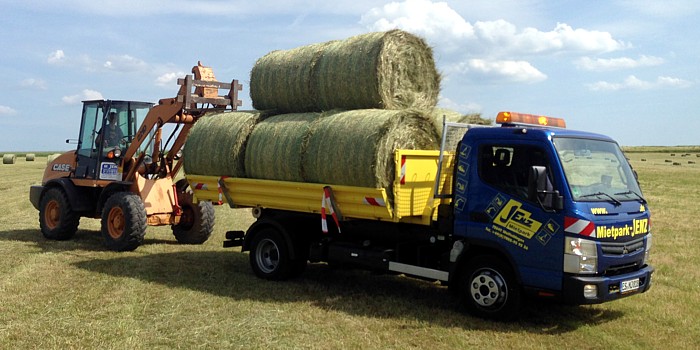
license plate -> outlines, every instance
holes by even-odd
[[[622,294],[635,291],[639,289],[640,284],[640,280],[639,278],[631,280],[623,281],[622,281],[620,285],[620,291]]]

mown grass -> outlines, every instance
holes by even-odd
[[[75,239],[63,242],[45,240],[38,229],[38,214],[28,201],[28,187],[40,181],[46,158],[0,166],[0,311],[0,348],[94,348],[117,349],[188,348],[420,349],[475,348],[700,348],[700,247],[697,232],[700,221],[696,208],[700,200],[700,165],[674,166],[664,161],[671,155],[658,153],[629,153],[651,207],[654,238],[652,261],[657,271],[650,292],[603,305],[576,307],[530,302],[519,322],[497,323],[474,318],[464,314],[444,286],[397,276],[378,275],[361,271],[331,270],[325,265],[311,265],[301,279],[285,282],[267,282],[253,277],[246,253],[221,247],[225,230],[246,228],[252,221],[248,211],[217,207],[216,229],[211,239],[201,246],[178,245],[167,227],[149,228],[146,243],[133,252],[115,253],[103,249],[98,220],[83,219]]]

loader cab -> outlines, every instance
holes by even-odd
[[[77,165],[74,176],[80,178],[99,180],[121,180],[121,155],[126,151],[135,135],[138,127],[143,121],[150,109],[155,104],[146,102],[101,100],[83,101],[83,108],[77,152]],[[147,148],[152,148],[154,145],[143,145],[141,151],[151,154]]]

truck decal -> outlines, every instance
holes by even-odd
[[[648,233],[649,229],[648,226],[648,218],[642,219],[633,219],[631,223],[626,225],[612,226],[596,226],[596,238],[611,238],[616,241],[620,237],[633,237],[637,235],[644,234]]]
[[[522,208],[522,203],[515,200],[511,199],[499,213],[494,223],[503,227],[525,238],[530,239],[532,238],[542,225],[542,223],[532,218],[530,213]]]
[[[52,171],[65,172],[70,172],[71,170],[71,165],[69,164],[61,163],[57,163],[52,166]]]

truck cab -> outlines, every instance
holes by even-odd
[[[452,254],[472,262],[454,265],[462,272],[452,276],[459,276],[462,294],[471,310],[486,316],[506,312],[520,290],[511,289],[509,284],[522,285],[522,291],[538,296],[555,298],[574,304],[602,303],[649,290],[653,270],[648,264],[648,255],[651,244],[650,213],[634,172],[617,143],[607,136],[564,129],[564,120],[503,112],[496,117],[501,127],[469,129],[459,144],[454,174],[453,199],[453,236],[459,251],[469,254]]]

